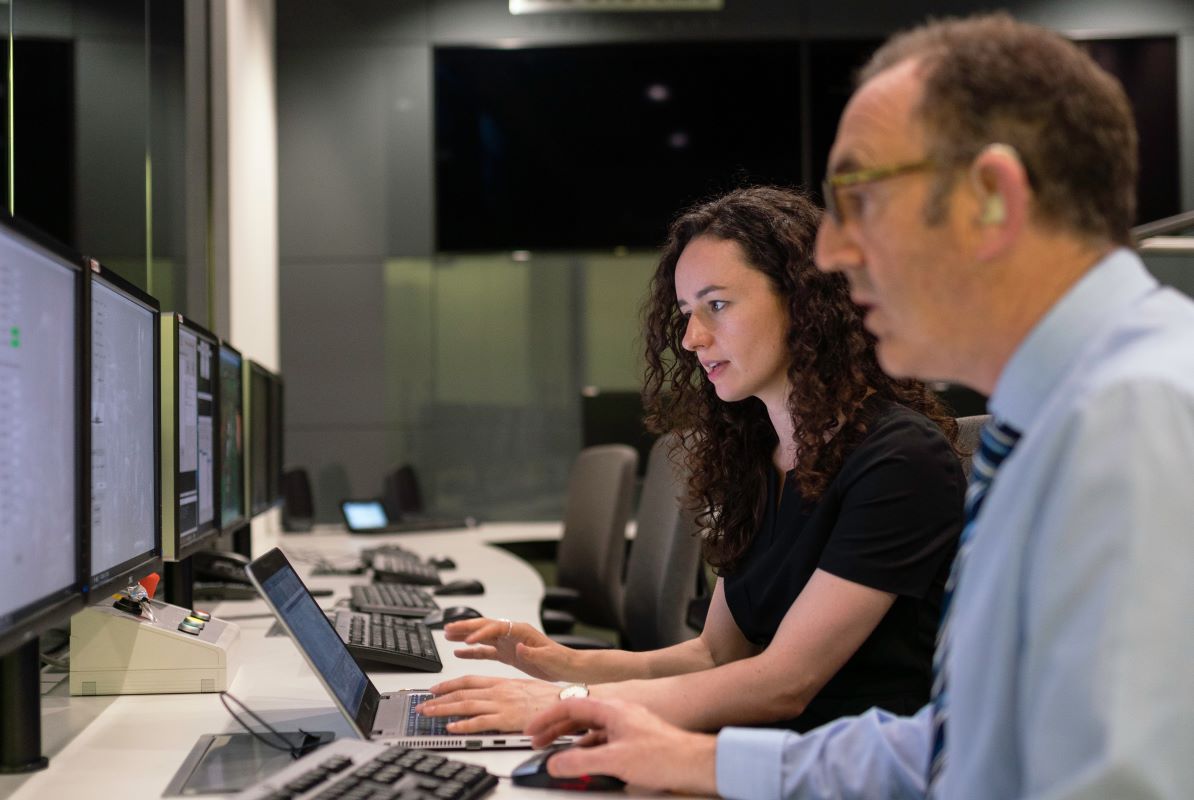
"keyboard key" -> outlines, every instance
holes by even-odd
[[[326,746],[335,749],[331,755],[319,751],[309,754],[277,774],[246,790],[244,796],[257,800],[292,800],[301,796],[305,800],[478,800],[494,788],[498,780],[483,768],[425,751],[411,750],[398,746],[383,749],[375,742],[359,740],[340,740]]]

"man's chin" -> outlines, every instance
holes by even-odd
[[[912,363],[905,349],[901,348],[898,343],[888,338],[879,338],[876,347],[876,355],[880,366],[889,376],[901,379],[918,377],[913,368]]]

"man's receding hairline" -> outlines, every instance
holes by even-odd
[[[927,83],[932,67],[931,60],[925,58],[926,52],[922,51],[910,54],[874,73],[858,83],[854,93],[856,95],[879,80],[889,78],[899,70],[908,70],[914,78],[918,79],[915,85],[916,94],[909,106],[909,121],[919,125],[926,145],[932,146],[934,142],[934,133],[926,113]]]

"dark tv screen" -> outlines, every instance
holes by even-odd
[[[437,243],[439,251],[655,247],[663,240],[668,223],[679,210],[710,195],[750,182],[800,183],[800,49],[798,43],[745,43],[626,44],[572,47],[491,48],[445,47],[435,49],[435,108]]]

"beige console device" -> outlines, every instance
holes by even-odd
[[[72,695],[92,695],[213,692],[226,690],[231,684],[239,664],[238,646],[240,631],[238,625],[165,603],[152,601],[153,620],[146,614],[136,615],[106,602],[88,608],[71,618],[70,691]]]

